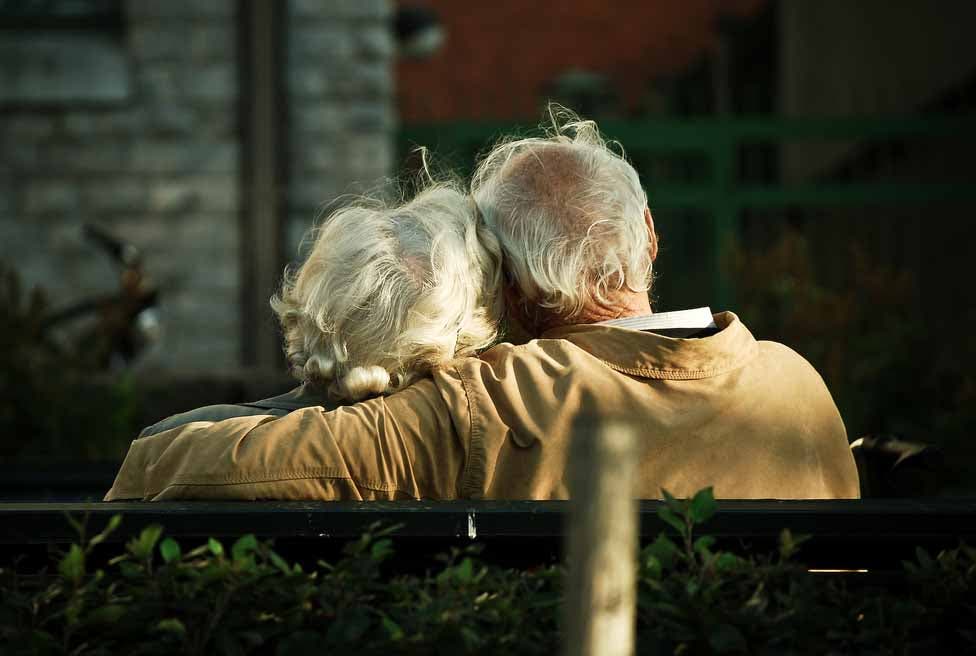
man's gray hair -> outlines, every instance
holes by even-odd
[[[482,158],[472,179],[472,194],[486,222],[499,238],[507,269],[527,304],[544,308],[550,313],[572,318],[591,302],[609,304],[608,294],[624,287],[637,292],[649,290],[652,279],[652,262],[648,231],[643,214],[648,202],[636,171],[601,135],[594,121],[582,120],[563,108],[550,106],[552,125],[543,136],[503,141]]]
[[[270,302],[284,330],[286,352],[296,378],[322,386],[337,400],[357,400],[402,389],[438,365],[490,346],[495,339],[500,305],[500,254],[497,241],[479,222],[472,200],[454,184],[432,184],[407,203],[391,207],[379,201],[364,200],[336,211],[318,230],[309,257],[295,273],[287,275],[280,294]]]

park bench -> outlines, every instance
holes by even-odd
[[[185,502],[123,503],[49,502],[0,502],[0,556],[4,559],[18,555],[42,554],[52,545],[66,544],[78,538],[67,517],[87,518],[89,534],[95,534],[115,513],[123,516],[122,524],[110,541],[126,541],[149,524],[162,524],[168,534],[190,545],[208,537],[231,539],[250,533],[275,540],[276,548],[296,558],[317,558],[334,552],[376,522],[398,526],[395,535],[398,555],[406,561],[422,561],[434,553],[476,542],[485,545],[484,558],[515,565],[550,562],[560,558],[567,502],[555,501],[352,502]],[[873,499],[842,501],[720,501],[717,514],[702,528],[723,546],[757,552],[774,548],[781,529],[811,536],[801,552],[802,561],[810,568],[855,570],[898,571],[901,560],[913,558],[917,546],[934,553],[964,541],[976,545],[976,499]],[[641,501],[640,506],[640,537],[645,544],[667,528],[657,517],[658,501]]]
[[[104,503],[99,500],[112,483],[118,464],[104,463],[83,466],[47,465],[40,469],[8,466],[0,469],[0,557],[39,554],[53,544],[67,544],[78,537],[67,517],[88,518],[90,535],[99,530],[116,513],[124,518],[112,541],[125,541],[150,524],[161,524],[169,536],[192,542],[211,537],[233,539],[249,533],[276,541],[277,548],[299,558],[338,552],[342,545],[376,523],[395,527],[399,553],[405,561],[421,561],[431,554],[476,541],[485,546],[485,557],[519,566],[559,559],[569,504],[558,501],[340,502],[206,502]],[[856,570],[898,570],[903,559],[912,559],[918,546],[934,553],[963,541],[976,545],[976,498],[867,498],[860,500],[787,501],[720,501],[718,512],[703,529],[724,547],[755,552],[774,550],[781,530],[812,537],[802,550],[803,562],[812,568]],[[911,463],[930,449],[889,440],[879,442],[881,448],[859,439],[855,451],[863,483],[871,482],[879,491],[890,492],[891,477],[883,478],[879,472],[910,473],[914,470],[891,465],[896,460]],[[657,516],[659,501],[641,501],[640,506],[640,536],[644,544],[668,528]]]

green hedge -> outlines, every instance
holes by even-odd
[[[114,546],[103,542],[121,521],[116,517],[104,532],[59,554],[44,572],[26,574],[17,567],[0,570],[0,652],[12,654],[288,654],[325,653],[388,654],[552,654],[558,647],[563,568],[550,565],[522,572],[481,562],[475,549],[451,550],[426,574],[396,574],[392,528],[375,528],[347,546],[339,560],[304,568],[277,555],[269,544],[248,535],[227,546],[216,540],[186,551],[157,526],[146,528],[102,569],[91,568],[96,546],[99,559]],[[669,500],[661,515],[676,531],[641,550],[639,561],[638,651],[647,654],[848,654],[853,653],[956,654],[976,651],[976,550],[965,546],[932,557],[920,550],[894,587],[879,588],[859,583],[859,575],[833,577],[808,573],[795,557],[800,540],[783,531],[778,554],[746,557],[714,549],[710,536],[696,537],[691,529],[714,512],[709,491],[690,501]]]

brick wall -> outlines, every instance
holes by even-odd
[[[604,75],[620,99],[623,113],[633,113],[644,108],[653,79],[677,75],[716,47],[720,18],[749,16],[758,12],[767,0],[574,0],[566,2],[528,2],[524,0],[495,0],[491,2],[460,2],[456,0],[397,0],[401,4],[423,4],[438,13],[446,32],[444,47],[428,59],[413,60],[405,58],[398,63],[398,112],[404,123],[453,120],[510,119],[538,120],[548,85],[558,76],[574,68]]]

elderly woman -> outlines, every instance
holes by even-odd
[[[249,415],[283,415],[298,408],[321,405],[330,408],[403,389],[433,368],[490,346],[495,338],[501,302],[499,248],[493,235],[479,226],[473,200],[451,183],[431,183],[410,201],[393,207],[368,199],[338,210],[318,229],[309,256],[299,269],[286,277],[280,295],[270,301],[283,329],[286,353],[294,375],[303,383],[287,394],[251,403],[208,406],[170,417],[143,430],[141,438],[195,421],[214,421]]]

